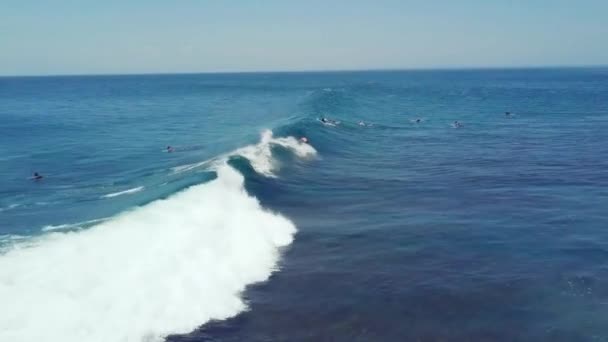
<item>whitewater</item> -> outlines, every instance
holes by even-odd
[[[246,192],[244,176],[229,165],[225,160],[214,167],[217,178],[207,183],[195,185],[169,197],[125,212],[84,230],[59,232],[47,228],[47,233],[14,246],[0,257],[0,341],[29,342],[33,341],[92,342],[121,341],[160,341],[170,334],[187,333],[208,321],[229,318],[248,308],[241,295],[247,285],[266,280],[277,269],[282,247],[289,245],[293,240],[296,228],[293,222],[281,215],[263,208],[257,199]],[[316,153],[312,146],[298,142],[295,138],[273,138],[271,131],[263,132],[261,142],[238,150],[230,154],[245,157],[262,175],[271,175],[272,165],[277,165],[272,156],[273,146],[283,146],[298,156],[307,156]]]

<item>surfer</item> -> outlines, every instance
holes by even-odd
[[[459,128],[463,126],[459,121],[454,121],[453,127],[455,128]]]
[[[331,119],[325,118],[327,117],[323,117],[319,119],[322,123],[328,125],[332,125],[334,126],[338,124],[340,122]]]
[[[301,143],[308,143],[308,139],[305,137],[301,137],[300,140]]]
[[[416,118],[416,123],[420,123],[421,121],[421,120],[419,117],[417,120]]]
[[[167,153],[170,153],[174,151],[173,147],[171,146],[167,146],[166,151],[167,149]]]
[[[33,180],[40,180],[44,177],[37,172],[34,172],[33,176],[30,178]]]
[[[511,113],[509,112],[505,112],[505,116],[508,117],[510,117]]]

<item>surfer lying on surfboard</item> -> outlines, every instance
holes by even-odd
[[[32,180],[36,180],[34,181],[40,180],[44,177],[37,172],[34,172],[33,176],[29,178]]]
[[[326,125],[334,126],[339,124],[340,122],[341,121],[337,121],[323,117],[319,119],[320,122]]]

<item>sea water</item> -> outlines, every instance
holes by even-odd
[[[608,68],[582,69],[540,69],[98,76],[0,78],[0,341],[456,341],[608,341]],[[44,177],[37,181],[29,179],[35,171]],[[322,124],[323,117],[340,123]]]

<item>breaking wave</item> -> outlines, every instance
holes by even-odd
[[[273,158],[273,147],[280,146],[289,150],[298,157],[303,158],[308,158],[316,156],[317,152],[310,144],[301,142],[297,139],[293,137],[274,137],[273,132],[269,130],[262,131],[260,142],[254,145],[249,145],[211,159],[196,163],[174,167],[172,173],[179,173],[201,168],[208,168],[213,169],[226,163],[230,157],[239,156],[248,159],[253,169],[260,174],[269,177],[275,177],[274,172],[279,166],[275,158]]]
[[[256,198],[246,193],[244,176],[226,163],[230,156],[238,155],[247,158],[255,170],[261,174],[273,177],[274,166],[271,147],[281,146],[290,150],[297,156],[306,157],[316,153],[313,147],[294,138],[275,138],[267,130],[258,144],[245,147],[214,159],[213,167],[218,177],[208,183],[192,186],[165,199],[155,201],[101,222],[94,222],[91,228],[75,231],[71,229],[81,224],[50,226],[43,228],[47,233],[14,246],[0,257],[0,341],[27,342],[33,341],[92,342],[121,341],[159,341],[169,334],[188,333],[209,320],[229,318],[248,308],[240,295],[247,285],[265,280],[277,269],[281,248],[292,242],[296,227],[289,219],[264,209]]]

